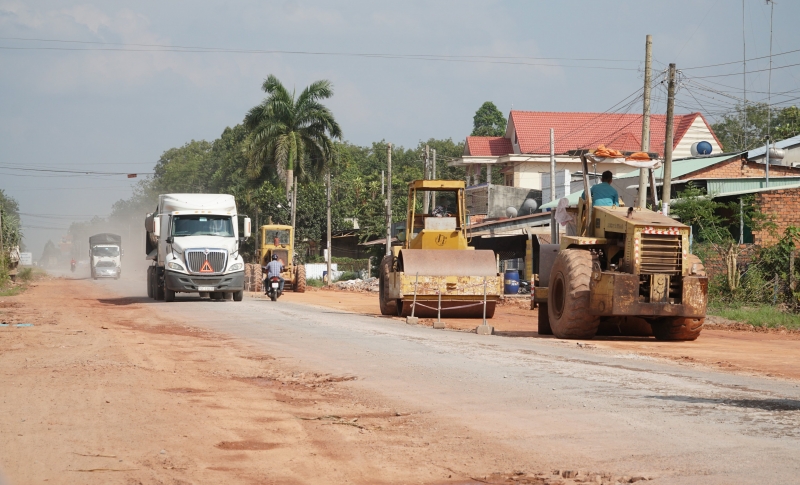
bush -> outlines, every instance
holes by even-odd
[[[310,278],[312,279],[307,279],[306,284],[311,287],[320,288],[324,286],[324,283],[322,279],[318,278]]]
[[[345,271],[335,280],[338,281],[345,281],[349,280],[360,279],[360,274],[356,272],[352,271]]]

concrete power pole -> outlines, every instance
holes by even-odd
[[[297,177],[294,177],[291,204],[291,217],[292,235],[292,239],[291,243],[293,248],[295,248],[296,235],[296,212],[297,196],[298,184]]]
[[[329,167],[326,174],[327,182],[327,205],[327,259],[327,286],[330,286],[332,281],[332,251],[331,206],[331,178],[330,167]]]
[[[650,147],[650,103],[651,93],[652,63],[652,36],[647,34],[646,39],[645,68],[644,77],[643,108],[642,130],[641,147],[641,151],[648,152]],[[646,189],[649,169],[641,168],[639,178],[639,185],[637,202],[636,206],[639,208],[644,208],[646,204]]]
[[[671,181],[673,142],[674,109],[675,95],[676,66],[673,62],[669,64],[668,85],[665,144],[664,151],[665,155],[663,175],[662,204],[663,214],[669,216],[669,206],[671,198]]]
[[[437,179],[436,166],[436,149],[432,149],[432,160],[431,175],[431,179],[435,180]],[[436,206],[436,192],[431,193],[432,206],[435,210]]]
[[[429,173],[430,171],[430,152],[429,145],[426,144],[425,149],[425,155],[423,175],[424,180],[430,179]],[[426,191],[423,194],[423,214],[429,214],[430,202],[430,192]]]
[[[392,212],[392,167],[391,163],[392,151],[392,143],[387,143],[387,185],[386,208],[386,256],[391,255],[391,244]]]
[[[550,202],[557,201],[556,188],[556,173],[555,150],[555,145],[554,130],[552,127],[550,130],[550,184],[551,198]],[[555,217],[555,208],[552,208],[550,216],[551,236],[551,244],[558,244],[558,229]]]

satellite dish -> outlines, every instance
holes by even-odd
[[[532,214],[537,210],[538,204],[535,199],[531,198],[527,198],[523,203],[520,211],[523,215],[527,215]]]
[[[693,157],[702,156],[706,156],[711,154],[713,149],[711,144],[706,141],[700,141],[692,144],[691,149],[691,153]]]
[[[516,217],[518,213],[517,209],[514,207],[509,207],[506,209],[506,213],[507,217],[512,218]]]

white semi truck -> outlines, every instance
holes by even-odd
[[[154,261],[147,271],[147,291],[149,297],[170,302],[175,300],[176,293],[198,293],[202,296],[220,300],[224,298],[242,301],[244,288],[244,262],[239,250],[241,243],[251,234],[251,223],[249,218],[243,217],[243,233],[240,237],[236,204],[233,196],[224,194],[161,194],[155,211],[146,217],[145,226],[147,233],[145,242],[147,259]]]
[[[100,277],[109,277],[117,279],[121,276],[122,243],[119,235],[108,233],[101,233],[89,237],[90,255],[90,263],[91,275],[94,280]]]

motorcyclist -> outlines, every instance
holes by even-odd
[[[285,269],[283,264],[279,259],[278,255],[273,255],[272,260],[266,265],[267,279],[266,277],[267,284],[272,277],[278,277],[280,281],[279,286],[279,292],[282,292],[284,287],[284,280],[281,276],[281,274]],[[265,285],[265,294],[267,290],[267,285]]]
[[[71,266],[71,271],[74,272],[77,264],[76,260],[74,259],[75,258],[71,259],[70,268]]]

